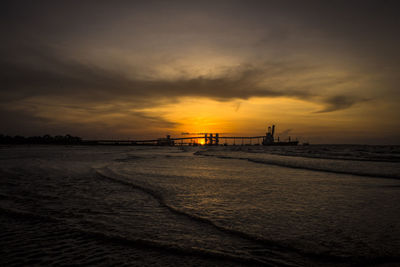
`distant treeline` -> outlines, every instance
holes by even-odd
[[[16,135],[18,136],[12,136],[0,134],[0,144],[62,144],[66,145],[71,144],[80,144],[82,143],[82,139],[80,137],[72,136],[68,134],[64,136],[59,135],[55,136],[48,135],[38,136],[33,136],[27,137]]]

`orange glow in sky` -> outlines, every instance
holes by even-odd
[[[400,142],[400,100],[398,74],[400,70],[398,16],[388,3],[373,5],[373,9],[358,3],[336,3],[329,7],[322,0],[306,4],[301,1],[253,1],[215,1],[211,4],[203,1],[149,1],[129,1],[79,4],[62,1],[53,6],[11,4],[3,23],[11,34],[2,40],[1,75],[5,82],[0,91],[0,111],[3,134],[16,135],[70,134],[89,139],[104,138],[139,139],[156,138],[168,135],[179,137],[181,132],[216,132],[226,135],[257,136],[265,134],[268,125],[275,124],[279,135],[297,137],[312,143],[343,143],[396,144]],[[360,25],[369,31],[360,31]]]

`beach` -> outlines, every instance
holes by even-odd
[[[397,266],[400,261],[400,147],[394,146],[317,145],[290,147],[236,146],[193,147],[129,146],[97,146],[22,145],[0,147],[0,224],[1,266],[35,265],[166,266],[332,266],[367,265]]]

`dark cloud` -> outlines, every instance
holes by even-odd
[[[241,102],[239,102],[235,104],[234,108],[235,112],[238,112],[241,106]]]
[[[311,81],[303,80],[298,84],[293,85],[285,81],[286,77],[310,72],[314,69],[308,65],[303,67],[286,62],[271,63],[255,66],[250,64],[227,68],[222,76],[217,78],[199,76],[195,78],[161,79],[146,80],[134,77],[128,78],[122,71],[110,70],[93,65],[66,59],[51,53],[47,50],[34,53],[34,64],[16,60],[12,61],[4,59],[0,61],[0,77],[1,81],[0,92],[2,96],[1,101],[6,102],[23,100],[32,97],[55,97],[73,100],[77,103],[100,103],[126,100],[138,106],[154,105],[162,101],[171,101],[175,98],[188,96],[205,97],[223,101],[235,99],[248,99],[252,97],[289,97],[317,102],[321,89],[342,83],[335,78],[315,78]],[[333,111],[349,107],[359,100],[354,97],[348,97],[343,95],[329,97],[325,102],[329,105],[323,112]]]
[[[17,134],[22,135],[40,135],[51,131],[50,120],[44,118],[38,117],[31,113],[23,110],[15,110],[11,111],[0,107],[0,119],[2,132],[0,134],[4,134],[15,135]]]
[[[321,100],[320,89],[338,83],[337,79],[306,80],[299,84],[291,85],[286,83],[284,77],[297,75],[315,70],[312,66],[304,67],[286,62],[264,64],[257,66],[249,64],[224,69],[222,76],[214,78],[204,77],[188,78],[184,76],[177,79],[141,79],[134,75],[127,77],[123,71],[111,70],[88,63],[84,63],[64,58],[48,49],[28,53],[29,49],[20,55],[28,55],[11,59],[5,55],[0,62],[0,89],[2,112],[2,122],[5,129],[13,129],[17,133],[26,133],[40,134],[38,128],[53,135],[65,132],[78,135],[100,137],[107,137],[100,133],[105,133],[129,137],[127,132],[151,136],[151,129],[172,129],[178,125],[163,118],[161,114],[150,115],[140,110],[176,101],[181,97],[203,97],[223,101],[256,97],[287,97],[322,103],[327,106],[319,112],[329,112],[347,108],[361,100],[354,97],[342,95]],[[102,119],[109,114],[118,114],[111,124]],[[55,114],[52,118],[43,117],[40,111]],[[71,113],[75,115],[75,121],[63,117]],[[234,110],[239,111],[239,101]],[[80,122],[85,117],[89,119]]]
[[[34,112],[35,105],[28,105],[24,104],[15,108],[5,107],[0,107],[0,120],[2,124],[2,134],[15,135],[40,135],[47,134],[56,135],[69,133],[87,138],[112,138],[117,136],[123,138],[129,138],[135,136],[158,137],[159,133],[168,132],[179,124],[169,121],[158,116],[152,116],[144,113],[121,108],[113,107],[104,109],[81,106],[77,108],[75,106],[45,105],[41,104],[40,109],[47,108],[53,116],[44,117],[39,113]],[[76,115],[71,119],[65,117],[71,113],[75,113],[78,111],[80,115]],[[114,112],[118,112],[118,115],[108,119],[106,117]]]
[[[321,110],[316,112],[317,113],[322,113],[331,112],[335,111],[349,108],[358,103],[368,101],[368,99],[358,97],[350,96],[339,95],[337,96],[329,97],[324,100],[326,106],[325,108]]]
[[[150,114],[141,110],[177,101],[181,97],[202,97],[222,101],[238,101],[233,110],[240,111],[240,101],[255,97],[286,97],[320,104],[324,107],[313,115],[351,108],[370,99],[392,101],[399,99],[399,85],[400,40],[397,1],[321,1],[317,0],[297,1],[233,1],[40,1],[25,1],[3,1],[0,11],[0,97],[1,121],[5,129],[36,129],[38,124],[47,130],[79,127],[85,133],[102,130],[113,131],[116,127],[125,128],[131,122],[141,129],[161,128],[166,129],[176,127],[174,123],[162,118],[162,114]],[[68,121],[58,122],[43,116],[40,112],[56,110],[86,116],[92,120],[86,123]],[[210,65],[211,72],[215,71],[214,64],[221,68],[211,75],[198,75],[190,67],[200,65]],[[160,75],[157,68],[160,63],[180,74],[172,77]],[[117,114],[113,126],[98,118],[109,114]],[[184,58],[182,65],[174,64]]]

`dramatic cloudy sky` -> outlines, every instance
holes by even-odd
[[[400,22],[397,1],[233,1],[16,1],[1,1],[0,18],[0,111],[1,133],[13,135],[71,134],[89,138],[142,138],[163,136],[168,133],[177,136],[182,132],[222,132],[231,134],[260,135],[264,133],[268,124],[276,124],[278,133],[283,137],[290,135],[315,143],[349,143],[400,144],[400,51]]]

